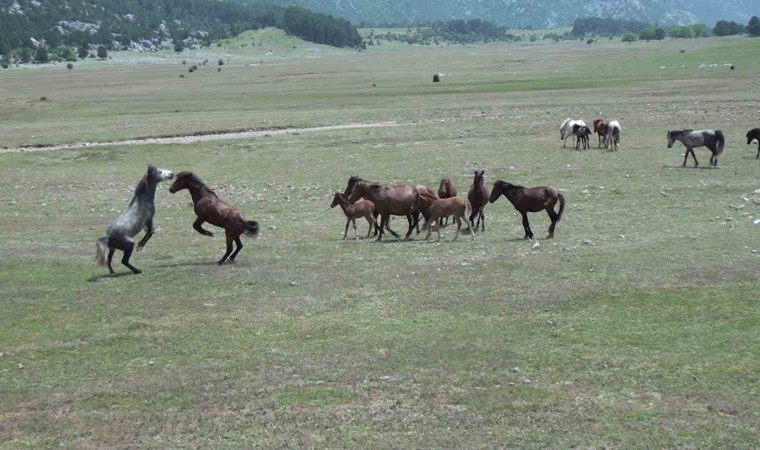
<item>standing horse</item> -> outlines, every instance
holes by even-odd
[[[455,186],[447,176],[440,181],[439,185],[438,194],[438,198],[444,199],[445,198],[451,198],[457,196],[457,190]],[[439,226],[444,226],[448,224],[448,216],[441,219]]]
[[[494,203],[501,195],[505,196],[521,214],[525,233],[524,239],[533,239],[534,236],[530,228],[527,212],[538,212],[545,209],[551,220],[549,231],[548,239],[553,239],[555,228],[562,216],[565,205],[565,201],[564,197],[556,188],[547,186],[528,188],[499,180],[495,182],[489,199],[489,203]],[[558,201],[560,205],[559,210],[556,214],[553,208]]]
[[[583,120],[575,120],[567,117],[561,126],[560,131],[560,138],[563,142],[563,147],[566,147],[566,138],[573,136],[573,129],[574,125],[587,126]]]
[[[391,215],[411,217],[413,211],[417,211],[414,204],[414,193],[419,191],[415,187],[407,185],[389,188],[376,183],[371,183],[363,181],[357,181],[354,186],[349,201],[354,203],[361,198],[372,201],[381,217],[380,228],[377,240],[381,241],[386,228],[393,236],[399,238],[399,235],[387,227]],[[413,230],[413,225],[410,220],[410,227],[405,237],[408,240]],[[424,192],[431,196],[435,197],[435,193],[428,189]]]
[[[621,129],[620,123],[617,121],[610,121],[608,125],[608,132],[606,138],[607,144],[612,144],[612,151],[616,151],[620,149],[619,148]]]
[[[576,148],[577,150],[581,144],[584,150],[590,148],[589,138],[592,134],[589,128],[584,125],[583,126],[576,124],[573,128],[573,133],[576,137]]]
[[[115,273],[112,267],[112,258],[116,249],[123,251],[122,264],[129,268],[133,273],[138,274],[143,272],[129,263],[130,258],[135,246],[133,239],[141,230],[145,229],[145,234],[136,247],[138,251],[142,249],[154,233],[153,222],[155,211],[155,191],[158,183],[170,179],[174,176],[172,172],[149,165],[147,172],[137,185],[134,195],[128,207],[108,228],[106,235],[97,241],[96,261],[102,266],[107,265],[111,274]],[[106,258],[106,250],[108,250],[107,261]]]
[[[485,223],[484,209],[488,202],[489,193],[484,183],[484,171],[475,171],[473,183],[468,193],[468,199],[472,208],[472,212],[469,218],[470,221],[473,225],[473,233],[477,229],[479,224],[481,227],[481,231],[484,231]],[[477,216],[477,223],[475,220]]]
[[[426,222],[423,228],[427,228],[428,231],[425,240],[430,238],[432,231],[432,224],[441,218],[452,215],[457,224],[457,229],[456,234],[453,240],[457,240],[462,224],[463,220],[466,224],[474,240],[474,233],[471,221],[466,217],[472,213],[472,208],[470,202],[466,199],[458,197],[452,197],[443,199],[415,192],[415,206],[422,211],[426,218]],[[440,226],[437,228],[438,240],[440,240]]]
[[[356,218],[365,217],[369,224],[369,226],[366,238],[369,238],[373,228],[377,228],[377,224],[373,216],[373,212],[375,209],[374,203],[368,200],[359,200],[354,203],[349,202],[347,195],[336,191],[330,208],[340,205],[347,219],[343,239],[346,240],[349,224],[353,223],[356,239],[358,239],[358,233],[356,227]]]
[[[259,224],[255,221],[246,221],[238,210],[228,203],[223,201],[192,172],[185,171],[178,174],[176,179],[169,189],[172,194],[187,188],[194,203],[194,210],[197,216],[192,228],[202,235],[213,236],[212,232],[206,230],[201,226],[206,222],[225,229],[226,241],[226,252],[218,262],[219,266],[229,258],[232,262],[243,247],[240,237],[243,233],[254,238],[258,234]],[[236,244],[236,250],[232,253],[232,246],[233,240]]]
[[[667,147],[671,149],[676,140],[684,144],[687,148],[682,166],[685,167],[689,153],[691,153],[695,163],[694,167],[698,167],[698,163],[693,148],[704,146],[711,150],[712,154],[710,161],[712,167],[717,167],[718,156],[723,153],[725,141],[724,136],[720,130],[707,129],[703,130],[699,130],[683,129],[685,130],[667,131]]]
[[[760,128],[755,128],[751,130],[746,134],[747,140],[747,145],[751,144],[754,139],[758,142],[758,152],[756,158],[756,159],[760,159]]]
[[[420,232],[419,218],[420,214],[419,210],[414,210],[411,214],[406,217],[409,223],[409,230],[408,235],[411,234],[412,229],[416,228],[418,235]],[[354,186],[359,182],[366,181],[357,176],[351,176],[348,181],[347,186],[344,192],[345,196],[351,196]],[[398,185],[393,188],[411,187],[417,191],[424,193],[427,192],[432,192],[430,189],[422,185]],[[379,212],[376,208],[373,214],[375,219],[379,216]],[[395,235],[395,233],[391,230],[388,222],[385,229]],[[376,229],[375,234],[376,236],[380,230]],[[367,182],[373,184],[378,184],[371,182]]]
[[[598,134],[598,148],[602,148],[603,143],[606,149],[608,146],[608,140],[609,126],[610,122],[606,119],[598,118],[593,121],[593,132]]]

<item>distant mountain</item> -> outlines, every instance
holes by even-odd
[[[442,20],[480,18],[500,25],[517,26],[550,27],[569,25],[578,17],[604,17],[660,23],[666,25],[702,22],[711,26],[720,19],[734,20],[745,24],[752,15],[760,15],[760,0],[233,0],[242,3],[267,2],[278,5],[298,5],[312,10],[347,18],[356,24],[363,22],[375,24],[388,23],[410,23]]]

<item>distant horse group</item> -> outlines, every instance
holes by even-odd
[[[572,137],[575,144],[575,149],[591,149],[591,144],[590,140],[593,133],[599,134],[598,135],[598,148],[609,148],[612,146],[611,150],[615,151],[619,149],[621,129],[619,121],[600,118],[593,120],[593,132],[590,129],[583,120],[568,118],[562,123],[560,130],[560,138],[563,142],[563,148],[568,137]]]

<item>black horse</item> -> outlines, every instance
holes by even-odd
[[[545,209],[551,220],[551,224],[549,230],[548,240],[553,238],[556,225],[561,220],[565,205],[565,201],[564,197],[556,188],[549,186],[544,186],[528,188],[500,180],[494,183],[489,199],[489,203],[494,203],[503,194],[521,214],[525,233],[524,239],[533,239],[534,236],[529,224],[527,212],[539,212]],[[554,206],[559,202],[559,212],[554,212]]]
[[[754,139],[758,142],[758,152],[756,158],[756,159],[760,159],[760,128],[755,128],[751,130],[746,134],[747,140],[747,145],[751,144]]]

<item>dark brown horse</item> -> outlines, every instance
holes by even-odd
[[[440,181],[439,185],[438,194],[438,198],[442,199],[456,197],[457,195],[457,190],[455,185],[451,181],[447,176]],[[439,222],[439,226],[442,225],[444,226],[448,224],[448,216],[443,218]]]
[[[369,224],[369,226],[366,238],[369,238],[372,230],[378,226],[373,216],[373,212],[375,208],[374,204],[368,200],[360,200],[354,203],[349,202],[347,195],[336,191],[330,208],[340,205],[347,219],[343,239],[346,240],[349,224],[353,223],[356,239],[358,239],[358,233],[356,227],[356,218],[364,217]]]
[[[223,201],[194,174],[190,172],[185,171],[178,174],[174,182],[169,189],[172,194],[184,189],[188,189],[191,195],[194,204],[194,208],[197,218],[193,224],[193,228],[201,234],[213,237],[213,233],[202,228],[203,223],[206,222],[225,229],[226,239],[226,251],[224,255],[217,263],[221,265],[228,259],[232,262],[243,247],[240,237],[243,233],[254,238],[258,234],[259,224],[255,221],[246,221],[238,210],[231,205]],[[232,249],[233,240],[237,246],[233,254]]]
[[[751,144],[754,139],[758,142],[758,152],[756,158],[756,159],[760,159],[760,128],[754,128],[748,132],[746,136],[747,138],[747,145]]]
[[[409,230],[408,235],[411,234],[412,229],[416,228],[417,234],[420,234],[420,223],[419,225],[420,212],[415,209],[407,218],[409,225]],[[350,197],[354,187],[359,182],[367,182],[373,184],[378,184],[380,183],[370,182],[355,175],[349,178],[344,194]],[[409,187],[410,186],[420,192],[432,192],[426,186],[420,185],[398,185],[393,188]],[[376,208],[373,214],[375,219],[378,224],[377,219],[379,215],[379,211]],[[385,229],[395,235],[395,233],[391,230],[388,222]],[[378,234],[379,229],[376,227],[374,235]]]
[[[503,194],[521,214],[525,231],[524,239],[533,239],[534,235],[530,228],[527,213],[545,210],[548,214],[551,220],[549,231],[548,240],[553,238],[556,225],[561,218],[565,204],[564,196],[555,188],[546,186],[527,188],[499,180],[495,182],[489,200],[490,204],[494,202]],[[554,207],[558,201],[560,205],[559,211],[555,213]]]
[[[470,221],[473,225],[473,233],[477,228],[479,224],[482,232],[485,228],[485,222],[484,209],[488,202],[489,197],[489,193],[484,183],[484,171],[475,171],[473,184],[468,193],[468,199],[472,208],[472,212],[469,218]],[[477,223],[475,220],[477,216]]]
[[[377,240],[380,241],[386,229],[393,235],[398,238],[398,234],[386,227],[391,215],[411,217],[413,211],[417,211],[414,206],[414,192],[423,192],[433,197],[436,197],[435,193],[427,188],[409,185],[400,186],[389,188],[376,183],[371,183],[363,181],[357,181],[354,186],[349,201],[354,202],[362,198],[373,202],[376,210],[381,215],[380,229]],[[405,237],[408,240],[414,228],[410,221],[410,227]]]
[[[607,140],[607,136],[609,132],[609,121],[605,119],[599,118],[593,121],[594,133],[598,133],[598,148],[601,148],[603,143],[606,149],[609,144]]]

